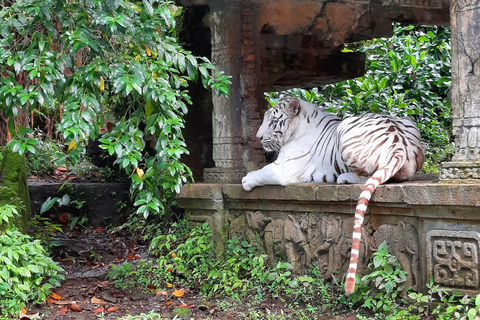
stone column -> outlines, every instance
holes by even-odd
[[[253,132],[251,119],[252,115],[258,118],[258,113],[255,115],[256,103],[255,95],[256,81],[253,69],[255,56],[253,52],[245,49],[249,46],[254,47],[253,39],[245,40],[245,33],[252,32],[253,27],[247,25],[251,18],[248,12],[247,24],[244,24],[245,17],[243,11],[244,1],[240,0],[223,1],[219,0],[209,1],[212,42],[212,62],[216,68],[231,76],[230,96],[227,98],[213,93],[213,157],[216,167],[205,169],[204,174],[205,182],[239,183],[246,173],[248,164],[253,163],[252,156],[252,143],[258,143],[252,138]]]
[[[480,178],[480,49],[480,0],[450,0],[450,15],[452,31],[452,77],[451,100],[453,112],[453,132],[455,139],[455,154],[452,162],[442,163],[440,180],[453,179]]]

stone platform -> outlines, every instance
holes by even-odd
[[[298,184],[285,187],[271,186],[257,188],[250,192],[245,192],[240,184],[216,184],[198,183],[182,189],[178,200],[179,206],[185,209],[190,220],[197,223],[207,221],[212,229],[217,247],[222,250],[225,236],[231,237],[235,236],[261,246],[269,256],[269,263],[274,264],[280,260],[290,262],[294,267],[294,273],[303,274],[311,265],[318,266],[326,278],[334,276],[338,280],[344,276],[348,264],[353,223],[353,214],[362,185],[339,185],[323,183]],[[480,291],[479,255],[480,245],[480,184],[477,180],[439,181],[437,175],[418,175],[412,182],[394,183],[379,186],[369,204],[363,230],[359,274],[366,274],[370,255],[386,240],[390,253],[396,255],[408,276],[406,286],[419,291],[426,291],[425,285],[432,278],[441,288],[466,294],[474,294]]]

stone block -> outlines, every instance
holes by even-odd
[[[93,227],[113,225],[118,225],[124,222],[129,211],[127,208],[130,203],[129,196],[129,183],[72,183],[68,182],[64,183],[55,183],[33,180],[28,180],[30,195],[30,205],[32,214],[38,215],[42,204],[50,197],[62,197],[64,193],[59,190],[63,186],[63,191],[68,190],[71,200],[83,201],[82,207],[78,208],[74,206],[70,206],[62,207],[62,211],[69,212],[72,216],[79,215],[88,217],[88,224]]]

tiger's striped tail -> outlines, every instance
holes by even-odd
[[[366,182],[363,187],[356,206],[354,218],[354,224],[352,238],[351,253],[349,266],[345,286],[346,295],[349,295],[353,293],[355,288],[355,281],[360,248],[361,237],[362,233],[362,228],[366,210],[372,195],[378,186],[393,177],[398,170],[404,165],[405,159],[395,157],[396,161],[392,161],[387,167],[377,170]]]

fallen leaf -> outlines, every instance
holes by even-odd
[[[110,295],[115,298],[124,298],[125,296],[125,295],[115,292],[111,292],[111,293]]]
[[[57,310],[57,313],[61,314],[65,314],[67,313],[69,309],[67,308],[64,308]]]
[[[39,313],[32,314],[30,315],[26,314],[26,311],[23,307],[22,310],[22,311],[19,316],[19,320],[30,320],[34,319],[39,316]],[[24,310],[25,312],[23,312]]]
[[[154,292],[156,289],[154,285],[153,284],[149,284],[148,287],[147,286],[149,292]]]
[[[160,291],[155,293],[157,294],[155,295],[163,295],[167,296],[169,294],[165,291]]]
[[[55,304],[60,305],[69,305],[74,304],[77,302],[75,301],[55,301]]]
[[[75,303],[71,304],[69,305],[71,306],[69,306],[71,310],[77,312],[81,312],[82,310],[82,308],[78,305]]]
[[[54,292],[52,292],[50,296],[52,298],[56,300],[61,300],[62,298],[62,297]]]
[[[25,308],[21,308],[21,312],[25,314],[27,314],[27,310]]]
[[[140,255],[136,254],[129,254],[131,255],[127,256],[127,260],[140,259],[141,257]]]
[[[46,300],[48,303],[55,304],[56,302],[57,301],[49,297],[46,297]]]
[[[108,281],[100,281],[102,282],[97,282],[97,284],[98,286],[103,288],[106,287],[110,286],[112,284]]]
[[[61,213],[59,217],[59,220],[63,223],[67,223],[70,216],[70,214],[65,212],[66,213]]]
[[[173,284],[172,284],[168,282],[166,282],[167,287],[171,288],[172,286],[173,288]]]
[[[103,227],[99,227],[97,228],[92,232],[97,233],[103,233],[104,232],[104,228]]]
[[[104,305],[108,303],[104,301],[95,297],[94,295],[91,300],[91,302],[95,304],[99,304]]]
[[[65,167],[58,167],[55,169],[62,172],[66,172],[68,169]]]
[[[96,313],[104,312],[105,310],[105,308],[104,307],[100,307],[100,308],[94,310],[93,312]]]
[[[186,308],[195,308],[195,305],[190,305],[190,306],[185,303],[183,303],[179,305],[179,307]]]
[[[113,312],[118,310],[120,308],[117,306],[113,306],[115,307],[111,307],[107,309],[107,312]]]
[[[184,295],[184,291],[180,290],[175,290],[173,293],[174,296],[177,297],[183,297]]]

